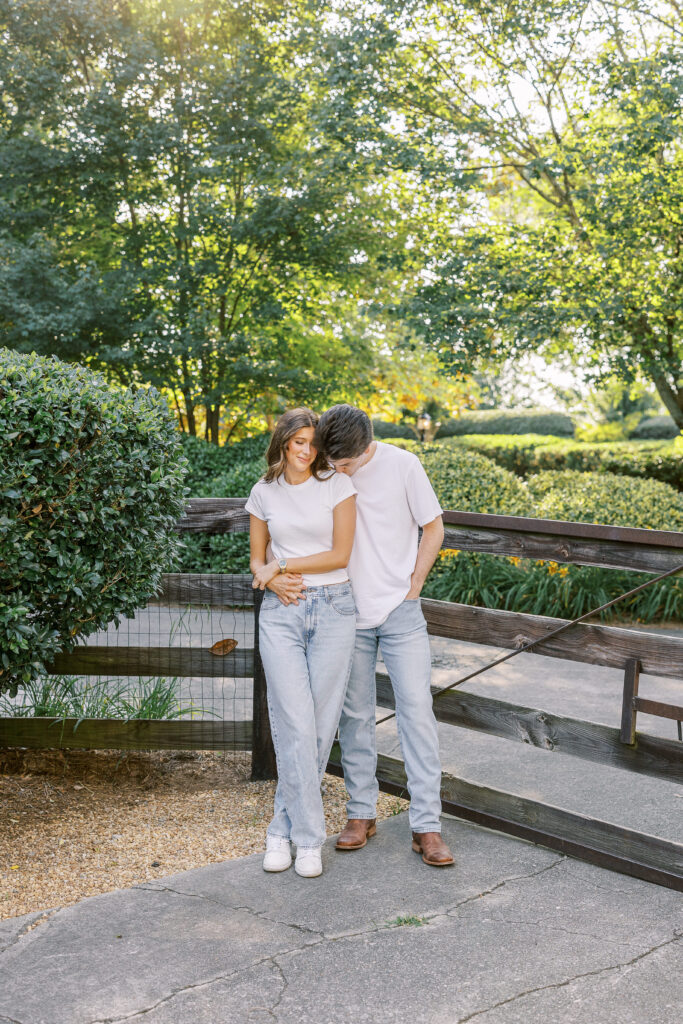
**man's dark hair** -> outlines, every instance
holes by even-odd
[[[365,412],[348,404],[339,404],[332,407],[322,414],[317,426],[314,444],[329,460],[357,458],[367,449],[373,439],[372,423]]]

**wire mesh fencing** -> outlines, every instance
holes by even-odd
[[[66,719],[165,723],[165,729],[146,732],[148,741],[158,737],[153,746],[170,744],[188,749],[250,749],[253,706],[254,642],[254,603],[250,577],[186,573],[164,576],[160,593],[136,614],[91,635],[71,653],[59,655],[49,672],[0,709],[0,715],[25,718],[42,716]]]

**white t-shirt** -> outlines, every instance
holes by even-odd
[[[277,480],[267,483],[262,479],[253,487],[245,507],[248,512],[267,523],[271,541],[272,554],[275,559],[303,557],[330,550],[333,545],[333,510],[336,505],[356,493],[355,486],[349,477],[342,474],[332,473],[327,477],[318,481],[313,475],[299,485],[289,485],[282,474]],[[345,582],[350,578],[346,569],[342,568],[323,573],[303,574],[304,581],[309,587]]]
[[[357,522],[354,544],[348,568],[358,612],[357,627],[362,629],[379,626],[404,599],[409,590],[417,556],[418,528],[438,518],[442,510],[425,471],[416,455],[391,445],[376,441],[376,448],[370,461],[358,469],[351,478],[357,491]]]

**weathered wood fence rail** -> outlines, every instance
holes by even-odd
[[[636,732],[637,711],[681,721],[683,708],[638,696],[639,672],[683,679],[683,639],[583,622],[541,646],[539,654],[624,670],[624,692],[619,726],[613,728],[462,691],[451,691],[434,702],[437,720],[668,781],[683,783],[683,744]],[[57,658],[49,670],[54,673],[225,677],[254,679],[253,722],[192,720],[148,721],[0,719],[0,745],[138,749],[182,748],[251,749],[254,778],[273,777],[274,765],[265,698],[265,680],[258,653],[258,628],[254,647],[219,656],[196,648],[139,648],[84,646]],[[683,845],[444,774],[442,794],[444,809],[460,816],[609,867],[683,891]],[[683,564],[683,533],[676,533],[447,511],[444,548],[630,570],[659,574]],[[514,650],[556,629],[564,620],[423,599],[422,604],[430,634]],[[166,575],[153,604],[188,603],[217,608],[229,606],[253,607],[257,626],[260,596],[253,593],[250,576],[207,574],[202,576]],[[179,532],[229,533],[249,530],[243,498],[192,499],[178,527]],[[402,762],[380,755],[378,769],[379,784],[390,793],[406,791]],[[393,709],[393,694],[387,676],[377,674],[377,705]],[[340,774],[339,750],[334,749],[328,770]]]

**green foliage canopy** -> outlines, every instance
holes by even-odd
[[[267,413],[303,400],[321,403],[350,378],[356,388],[369,387],[369,344],[356,329],[357,294],[366,282],[368,251],[387,242],[377,230],[381,199],[367,187],[367,160],[338,129],[324,88],[318,25],[323,13],[301,0],[286,4],[200,0],[189,5],[160,0],[0,0],[0,150],[0,330],[7,345],[85,362],[124,382],[146,381],[173,394],[183,427],[195,435],[200,407],[207,437],[217,442],[220,418],[250,413],[259,402]]]
[[[501,5],[471,0],[383,0],[382,16],[365,28],[366,43],[376,37],[383,45],[382,73],[389,107],[420,135],[438,141],[455,180],[476,172],[479,186],[469,191],[467,209],[449,222],[427,260],[424,285],[403,306],[443,358],[462,367],[481,357],[503,359],[525,350],[553,352],[564,346],[586,358],[589,378],[602,382],[615,376],[631,381],[638,373],[654,383],[670,415],[683,429],[683,218],[683,41],[679,4],[673,0],[599,2],[595,0],[515,0]]]

